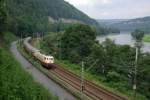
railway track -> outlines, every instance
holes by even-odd
[[[85,80],[84,79],[84,84],[83,93],[87,96],[95,100],[126,100],[128,99],[122,96],[120,96],[109,91],[92,83],[92,82]],[[64,69],[59,66],[60,65],[54,64],[48,64],[48,67],[46,63],[46,67],[49,68],[53,68],[50,71],[54,74],[58,76],[59,78],[73,87],[79,91],[81,90],[81,79],[78,75],[71,73],[71,72]],[[28,43],[31,38],[29,37],[25,39],[27,40],[23,42],[25,43],[24,44],[29,53],[34,53],[31,55],[33,55],[43,64],[41,65],[45,65],[45,62],[48,60],[39,59],[39,56],[48,58],[49,56],[44,55],[40,55],[41,53],[37,49],[33,47]],[[38,54],[37,55],[37,56],[34,55]]]
[[[92,99],[97,100],[127,100],[127,98],[113,93],[93,83],[89,81],[85,80],[84,81],[84,92],[83,90],[84,94],[85,94]],[[66,70],[58,65],[54,64],[50,65],[55,68],[50,72],[54,71],[52,72],[64,81],[76,89],[80,91],[81,89],[81,78],[77,75],[71,72]]]

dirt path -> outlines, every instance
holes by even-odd
[[[58,99],[60,100],[76,100],[76,98],[69,93],[64,89],[57,84],[47,77],[41,72],[37,69],[31,64],[21,55],[17,49],[16,44],[16,42],[14,42],[11,44],[11,48],[10,49],[13,54],[15,57],[21,64],[24,69],[32,75],[36,82],[39,82],[41,84],[52,93],[60,98]]]

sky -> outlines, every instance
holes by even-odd
[[[66,1],[73,5],[80,10],[89,16],[96,19],[129,19],[141,17],[148,16],[150,16],[150,0],[64,0]]]

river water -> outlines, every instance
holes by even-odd
[[[97,40],[101,43],[101,42],[105,41],[106,38],[108,38],[115,41],[116,44],[127,45],[125,44],[132,46],[134,46],[134,41],[130,33],[132,32],[121,32],[117,34],[112,34],[101,36],[97,36]],[[150,43],[146,42],[143,42],[143,47],[142,48],[143,52],[150,52]]]

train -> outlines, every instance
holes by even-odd
[[[54,57],[50,55],[46,55],[40,52],[41,51],[31,45],[30,43],[32,38],[30,37],[28,37],[24,39],[23,43],[25,50],[33,56],[34,56],[34,58],[38,60],[44,67],[49,69],[50,67],[51,69],[50,65],[54,63]]]

